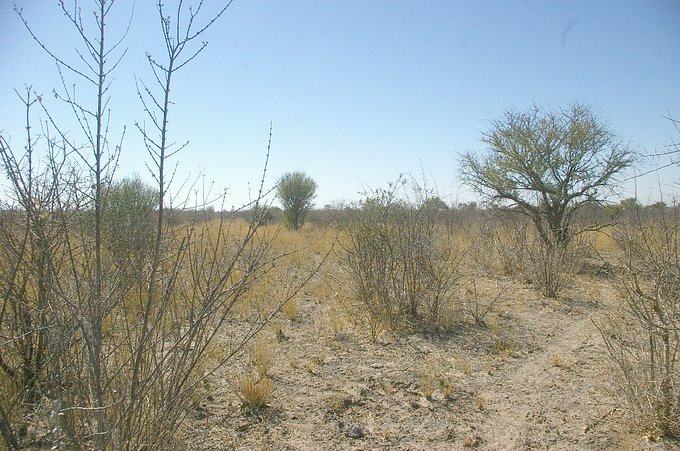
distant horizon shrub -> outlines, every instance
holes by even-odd
[[[313,205],[313,201],[316,196],[317,183],[303,172],[298,171],[285,174],[278,180],[277,195],[283,206],[283,221],[285,226],[292,230],[298,230],[304,225],[306,217]]]

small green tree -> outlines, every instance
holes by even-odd
[[[585,204],[603,201],[605,192],[614,185],[616,175],[632,164],[632,153],[608,127],[586,106],[575,104],[571,108],[554,112],[545,112],[535,106],[526,112],[508,111],[502,120],[493,121],[489,130],[483,133],[482,140],[488,147],[488,153],[483,156],[466,153],[463,158],[461,173],[463,181],[490,200],[510,203],[510,207],[528,216],[533,222],[541,239],[547,246],[566,245],[574,235],[573,223],[574,215]]]
[[[642,206],[635,197],[622,199],[618,204],[612,204],[606,206],[606,211],[609,216],[617,221],[623,218],[623,216],[627,215],[629,216],[637,214],[642,207]]]
[[[316,196],[317,185],[315,181],[304,173],[299,171],[285,174],[278,181],[277,195],[281,202],[284,210],[283,216],[284,224],[289,228],[293,230],[299,230],[303,225],[307,214],[313,205],[313,201]]]
[[[585,205],[603,202],[615,183],[615,177],[633,163],[632,153],[610,129],[586,106],[575,104],[567,109],[546,112],[535,106],[526,112],[508,111],[503,118],[492,122],[490,128],[482,134],[482,140],[489,148],[484,156],[467,153],[462,157],[461,172],[462,180],[489,200],[506,209],[526,215],[534,225],[542,248],[540,268],[549,268],[542,276],[546,295],[555,296],[564,259],[569,242],[580,232],[593,227],[584,223],[578,228],[575,223],[576,213]]]

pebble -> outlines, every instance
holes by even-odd
[[[364,426],[358,423],[355,423],[348,426],[345,431],[345,435],[350,438],[359,439],[365,437],[366,433]]]

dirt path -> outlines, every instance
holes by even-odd
[[[615,297],[603,284],[604,302],[594,299],[588,290],[575,290],[562,300],[544,300],[531,287],[521,286],[487,318],[487,325],[462,324],[450,331],[385,338],[373,343],[367,330],[349,325],[339,333],[333,326],[333,305],[310,298],[301,301],[295,321],[282,320],[284,339],[270,344],[275,353],[270,375],[275,387],[269,407],[258,413],[241,409],[232,383],[242,365],[235,365],[214,376],[210,399],[201,404],[200,415],[190,426],[189,449],[290,450],[449,450],[477,448],[486,450],[545,449],[673,449],[645,441],[628,430],[611,394],[612,374],[603,341],[594,323],[601,324]]]
[[[545,334],[546,344],[494,379],[480,395],[488,402],[487,415],[480,428],[486,446],[493,449],[525,449],[574,446],[578,448],[602,446],[601,437],[592,437],[592,429],[605,414],[614,408],[604,396],[602,382],[605,370],[598,360],[603,356],[604,346],[590,315],[574,318],[565,318],[554,312],[551,319],[546,319],[544,325],[549,327],[539,331],[540,336]]]

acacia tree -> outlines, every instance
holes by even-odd
[[[633,155],[616,134],[586,106],[574,103],[570,108],[557,111],[544,111],[535,105],[526,112],[507,111],[502,119],[492,121],[490,128],[482,134],[482,140],[488,147],[486,154],[467,153],[463,156],[461,174],[464,182],[488,199],[526,215],[533,223],[542,242],[548,249],[565,248],[578,231],[574,226],[574,214],[586,204],[604,202],[605,196],[616,184],[616,176],[632,164]]]
[[[277,195],[281,202],[284,208],[284,224],[292,230],[299,230],[303,225],[307,214],[313,205],[313,201],[316,196],[317,185],[315,181],[304,173],[299,171],[285,174],[278,181]]]

